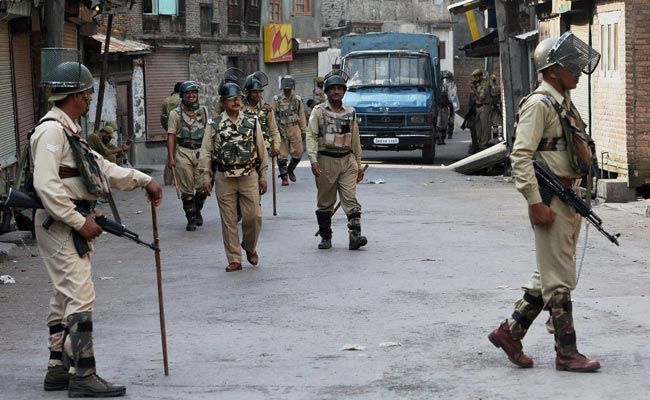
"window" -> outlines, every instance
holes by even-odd
[[[200,29],[201,35],[213,35],[213,26],[212,22],[213,16],[213,9],[212,4],[200,4]]]
[[[429,58],[425,56],[399,55],[394,56],[381,54],[374,56],[350,56],[347,60],[344,68],[351,78],[347,81],[348,87],[359,86],[373,85],[386,86],[398,86],[429,85],[431,82],[431,74]]]
[[[269,0],[270,23],[275,24],[280,24],[281,22],[281,0]]]
[[[143,14],[168,15],[179,15],[179,9],[182,7],[179,7],[180,0],[143,0],[142,11],[143,9]]]
[[[293,15],[296,16],[312,16],[312,0],[294,0],[294,4]]]
[[[439,50],[438,48],[439,58],[440,60],[444,60],[446,57],[446,45],[445,41],[440,41],[439,44]]]
[[[600,29],[600,51],[601,55],[600,66],[600,75],[604,77],[614,77],[618,76],[619,68],[619,27],[620,11],[610,12],[599,15]]]
[[[255,36],[259,35],[261,9],[259,4],[259,0],[228,0],[228,34],[233,35],[243,35]]]

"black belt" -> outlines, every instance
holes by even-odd
[[[177,141],[177,144],[181,147],[187,148],[192,150],[201,148],[202,143],[183,142],[185,141]]]
[[[334,158],[342,158],[350,154],[351,152],[352,151],[344,152],[333,152],[323,151],[319,151],[318,154],[321,155]]]

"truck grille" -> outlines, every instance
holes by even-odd
[[[372,116],[374,115],[367,115],[365,118],[367,127],[405,127],[405,121],[404,116],[388,115]]]

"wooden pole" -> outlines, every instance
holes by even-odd
[[[275,157],[271,157],[272,171],[272,180],[273,210],[273,216],[277,216],[277,204],[276,187],[275,166]]]
[[[109,13],[108,18],[106,36],[104,47],[103,61],[97,98],[97,103],[94,127],[94,131],[99,131],[101,123],[104,93],[105,91],[105,81],[108,77],[108,68],[109,52],[113,18],[113,13]]]
[[[153,235],[154,244],[156,248],[155,255],[158,295],[159,311],[163,357],[164,365],[164,372],[165,376],[169,376],[169,370],[167,350],[166,335],[165,321],[163,297],[162,282],[161,264],[159,244],[158,231],[157,214],[156,207],[152,201],[151,203],[152,213]]]
[[[178,199],[181,199],[181,194],[178,183],[175,166],[171,168],[171,170],[173,175],[173,179]]]

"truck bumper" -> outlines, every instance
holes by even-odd
[[[374,132],[360,131],[360,139],[362,148],[368,150],[412,150],[421,149],[428,145],[432,145],[434,141],[434,136],[432,131],[418,131],[400,132],[390,131]]]

